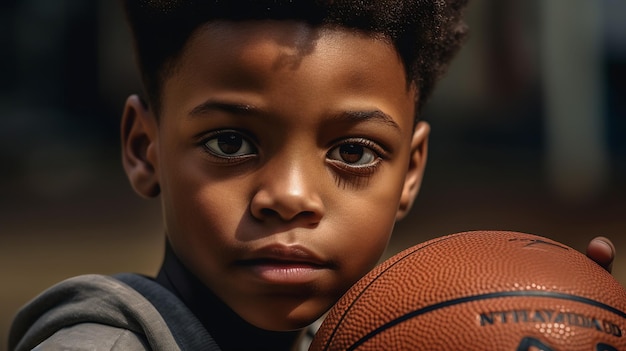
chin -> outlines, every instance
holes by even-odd
[[[304,323],[285,323],[283,320],[282,323],[275,323],[271,322],[265,323],[261,325],[257,325],[257,327],[266,330],[274,332],[288,332],[299,331],[307,327],[315,321],[315,319]]]
[[[307,318],[305,317],[295,319],[290,316],[276,316],[276,315],[271,318],[266,318],[268,317],[248,320],[248,322],[257,327],[264,330],[280,332],[284,332],[295,331],[300,330],[305,328],[316,321],[321,316],[311,316]]]
[[[259,328],[270,331],[284,332],[301,330],[312,324],[325,314],[330,307],[325,305],[321,306],[317,305],[314,309],[313,306],[298,306],[282,313],[278,313],[277,309],[272,309],[264,311],[259,311],[253,315],[242,316],[249,323]]]

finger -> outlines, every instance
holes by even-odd
[[[586,254],[589,258],[593,260],[604,268],[611,273],[614,258],[615,256],[615,247],[611,241],[605,237],[600,236],[591,240],[587,248]]]

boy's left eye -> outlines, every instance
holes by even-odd
[[[354,167],[367,166],[376,163],[379,157],[375,151],[370,148],[359,143],[349,142],[340,145],[334,148],[328,153],[328,157],[332,160],[341,162]]]
[[[256,149],[254,146],[245,136],[238,132],[233,130],[218,131],[217,133],[204,142],[204,145],[207,150],[218,157],[226,157],[224,158],[238,157],[250,155],[256,153]]]

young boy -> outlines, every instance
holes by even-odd
[[[137,350],[152,349],[293,350],[307,345],[304,329],[324,315],[340,296],[379,261],[396,221],[406,215],[419,189],[426,159],[429,125],[419,119],[419,111],[467,33],[460,16],[466,1],[339,1],[260,1],[169,1],[125,0],[148,101],[133,95],[127,100],[122,119],[123,164],[135,192],[147,198],[161,196],[167,242],[163,266],[155,280],[124,276],[109,277],[93,275],[73,278],[50,289],[21,311],[14,323],[9,342],[11,350],[46,349]],[[596,241],[596,260],[612,260],[612,251]]]

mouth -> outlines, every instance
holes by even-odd
[[[250,258],[237,261],[237,265],[243,268],[256,279],[265,283],[285,285],[300,284],[311,282],[318,278],[323,271],[331,268],[331,265],[307,249],[299,246],[288,246],[274,245],[255,251]]]

